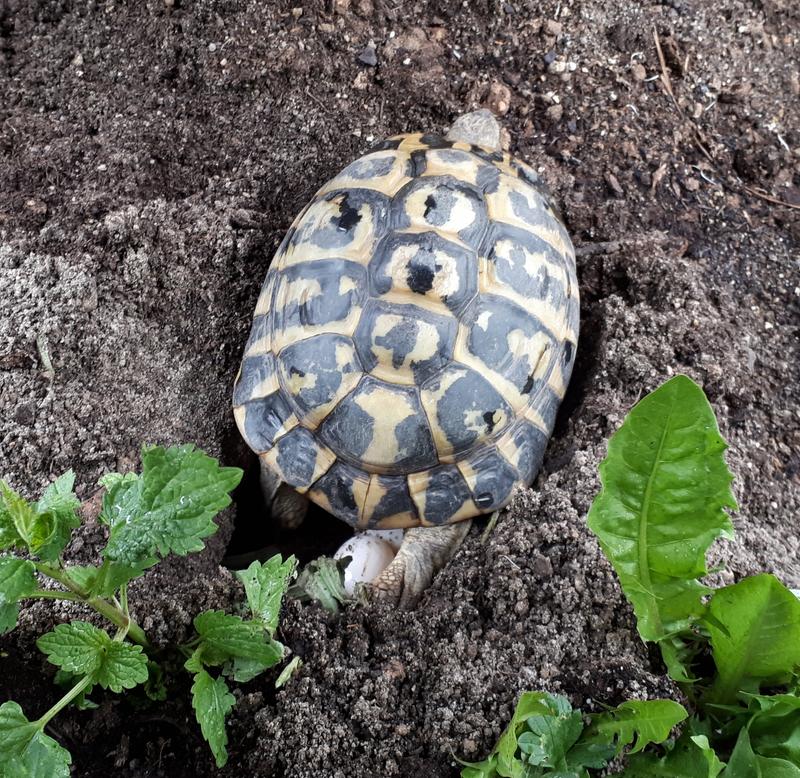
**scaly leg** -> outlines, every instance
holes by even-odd
[[[409,609],[415,606],[424,590],[429,586],[435,575],[455,553],[470,529],[471,519],[448,525],[437,527],[418,527],[407,530],[402,543],[395,558],[372,584],[371,589],[374,596],[403,609]]]

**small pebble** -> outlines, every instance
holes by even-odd
[[[637,81],[643,81],[647,78],[647,73],[645,68],[642,64],[638,63],[634,63],[631,67],[631,73]]]
[[[511,90],[504,84],[498,81],[493,81],[490,87],[488,95],[485,101],[485,106],[493,113],[498,116],[504,116],[508,111],[510,107],[511,97]]]
[[[560,104],[554,104],[547,108],[545,113],[548,119],[552,122],[559,122],[563,115],[563,106]]]
[[[604,172],[604,179],[611,192],[618,197],[624,197],[624,191],[615,175],[609,171]]]
[[[374,45],[367,45],[361,52],[358,57],[358,61],[367,66],[374,67],[377,65],[377,54]]]
[[[561,34],[563,29],[562,24],[554,20],[548,20],[545,24],[545,30],[546,34],[551,35],[556,37]]]

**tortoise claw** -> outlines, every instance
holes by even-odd
[[[455,553],[468,532],[472,522],[468,520],[440,527],[419,527],[407,530],[399,550],[393,561],[370,586],[373,598],[404,610],[413,609],[417,604],[422,594],[431,583],[435,575]]]

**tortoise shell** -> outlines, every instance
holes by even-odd
[[[322,187],[295,220],[274,257],[259,297],[233,396],[235,419],[246,442],[279,477],[335,516],[360,529],[446,524],[496,510],[509,502],[515,486],[530,484],[537,472],[573,367],[579,327],[579,300],[573,247],[538,176],[526,165],[504,153],[430,135],[401,135],[380,143]]]

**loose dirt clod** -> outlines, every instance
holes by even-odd
[[[334,617],[315,607],[288,604],[278,636],[304,664],[279,692],[273,688],[279,669],[243,686],[230,726],[231,760],[220,776],[290,777],[457,776],[452,754],[477,759],[494,744],[523,688],[562,692],[583,709],[625,698],[675,694],[637,634],[615,578],[584,523],[607,440],[633,402],[675,372],[685,372],[705,387],[727,439],[739,505],[736,541],[716,548],[727,582],[763,569],[800,588],[800,428],[797,360],[800,112],[789,74],[798,70],[798,10],[790,3],[743,4],[736,0],[644,5],[627,1],[472,3],[309,2],[295,15],[291,3],[263,0],[89,4],[12,0],[0,10],[0,289],[0,473],[28,496],[71,466],[86,497],[103,471],[131,468],[141,443],[194,442],[233,465],[251,465],[230,413],[230,392],[260,285],[272,254],[295,215],[321,184],[374,141],[403,131],[443,131],[460,112],[480,105],[493,81],[514,92],[503,119],[514,152],[547,179],[578,249],[583,321],[576,368],[543,469],[533,489],[519,494],[483,545],[478,526],[413,614],[354,608]],[[175,689],[160,707],[135,707],[109,694],[98,709],[65,714],[58,736],[72,751],[79,776],[215,775],[210,755],[191,722],[186,689]],[[230,606],[242,593],[220,562],[233,527],[265,521],[243,494],[206,553],[144,578],[130,594],[135,615],[159,645],[182,638],[198,610]],[[72,603],[26,607],[20,630],[0,639],[0,691],[37,716],[59,695],[32,640],[56,622],[85,616]],[[89,521],[72,551],[75,561],[93,561],[103,528]],[[46,337],[53,376],[45,377],[36,341]],[[368,41],[375,42],[377,68],[358,61]],[[342,539],[332,535],[314,553],[333,552]]]

